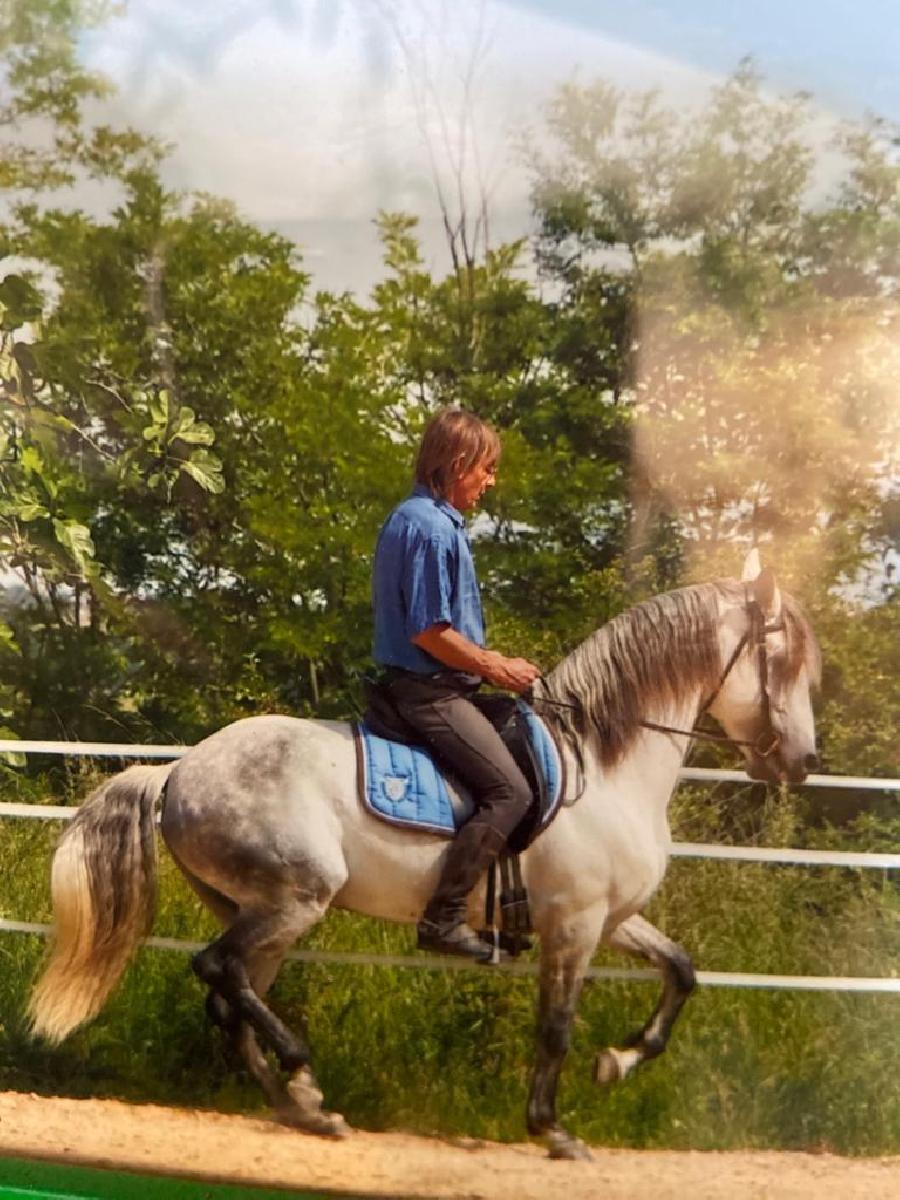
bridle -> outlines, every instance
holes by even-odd
[[[768,758],[779,749],[781,739],[772,721],[771,702],[768,688],[769,676],[766,642],[767,635],[785,631],[784,619],[769,624],[761,606],[745,584],[744,607],[748,617],[748,625],[731,654],[713,691],[700,706],[693,728],[685,729],[646,720],[638,720],[640,725],[651,730],[737,746],[748,746],[761,758]],[[732,670],[749,644],[755,649],[760,693],[763,728],[754,739],[740,739],[715,731],[697,728],[697,724],[714,703]],[[581,712],[580,705],[551,699],[547,697],[533,696],[533,702]]]
[[[767,622],[763,609],[747,588],[745,592],[745,610],[748,616],[748,626],[735,647],[713,691],[701,705],[696,717],[694,728],[686,730],[645,720],[638,721],[643,726],[657,731],[673,733],[705,740],[749,747],[761,758],[768,758],[779,749],[781,739],[772,721],[770,696],[768,686],[769,678],[766,636],[786,630],[783,618],[774,623]],[[755,650],[761,702],[762,729],[755,739],[739,739],[726,734],[697,728],[697,723],[708,711],[720,693],[731,671],[748,645],[752,645]]]

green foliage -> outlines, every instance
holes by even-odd
[[[413,440],[434,405],[460,402],[500,429],[504,448],[498,488],[486,500],[487,521],[478,537],[477,554],[487,589],[491,626],[511,627],[540,622],[555,649],[591,631],[618,607],[619,596],[607,589],[623,538],[627,483],[624,466],[629,416],[614,394],[616,366],[599,369],[600,349],[590,364],[571,352],[560,329],[557,308],[541,301],[518,271],[523,247],[514,244],[488,256],[482,265],[463,267],[436,283],[422,274],[412,223],[398,216],[381,219],[390,278],[376,289],[374,318],[381,329],[390,329],[397,391],[404,397],[402,431]]]
[[[535,204],[541,223],[540,262],[562,289],[565,318],[593,332],[595,324],[586,320],[596,294],[627,285],[631,346],[624,367],[635,421],[629,568],[635,582],[643,558],[659,559],[660,537],[675,524],[692,578],[727,572],[736,542],[759,542],[795,577],[813,580],[817,592],[849,578],[887,549],[881,533],[884,504],[894,492],[897,257],[900,175],[889,130],[876,124],[841,132],[838,139],[847,164],[846,182],[825,208],[808,208],[814,162],[810,116],[805,97],[778,100],[765,93],[753,64],[745,63],[715,93],[705,113],[679,116],[662,108],[656,96],[627,97],[606,85],[562,88],[548,115],[559,149],[557,159],[535,163]]]
[[[823,641],[824,685],[819,717],[826,768],[836,773],[882,776],[897,775],[898,767],[896,729],[900,698],[900,608],[895,597],[882,604],[854,612],[848,604],[832,597],[815,610],[815,620]],[[886,815],[895,801],[857,794],[850,799],[844,796],[843,804],[852,804],[852,810],[879,810]]]

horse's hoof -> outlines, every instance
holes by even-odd
[[[348,1138],[353,1132],[352,1127],[348,1124],[341,1114],[333,1112],[323,1112],[321,1116],[323,1126],[320,1131],[320,1135],[338,1139]]]
[[[352,1129],[343,1118],[341,1114],[322,1110],[318,1112],[307,1112],[291,1107],[278,1110],[278,1120],[291,1127],[313,1135],[340,1139],[347,1137],[352,1133]]]
[[[607,1048],[597,1053],[594,1066],[594,1081],[597,1085],[608,1086],[620,1081],[622,1076],[618,1057],[612,1049]]]
[[[323,1095],[311,1070],[307,1065],[297,1069],[287,1084],[287,1091],[292,1102],[302,1111],[318,1111],[321,1107]]]
[[[584,1142],[561,1129],[551,1131],[548,1135],[548,1141],[549,1157],[554,1160],[585,1161],[592,1161],[592,1155]]]
[[[342,1138],[351,1134],[351,1128],[344,1120],[341,1114],[327,1111],[322,1108],[323,1095],[309,1067],[305,1066],[297,1070],[287,1085],[287,1092],[291,1102],[277,1110],[280,1121],[305,1132],[320,1136]]]
[[[352,1128],[339,1113],[323,1111],[308,1113],[290,1106],[279,1110],[277,1114],[279,1121],[291,1127],[313,1135],[338,1139],[347,1138],[352,1132]]]

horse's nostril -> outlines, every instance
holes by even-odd
[[[815,753],[809,753],[804,758],[804,766],[807,772],[815,772],[820,764],[818,757]]]

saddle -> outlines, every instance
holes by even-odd
[[[401,797],[391,794],[391,783],[418,775],[414,782],[421,791],[430,791],[443,814],[418,815],[387,812],[389,805],[374,800],[370,786],[362,801],[376,815],[451,835],[471,815],[475,808],[465,791],[452,783],[452,766],[445,770],[421,744],[421,739],[397,711],[388,692],[370,678],[364,682],[367,707],[361,724],[357,725],[357,747],[361,760],[361,781],[372,783],[375,774],[383,773],[389,782],[381,789],[395,805]],[[470,698],[497,731],[531,787],[532,805],[509,839],[509,853],[519,855],[550,822],[555,815],[565,792],[564,761],[553,733],[525,702],[515,697],[495,694],[474,695]],[[383,747],[373,745],[371,735],[389,744]],[[398,747],[410,747],[405,755]],[[445,814],[449,808],[453,819],[449,820]]]

